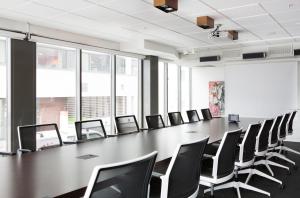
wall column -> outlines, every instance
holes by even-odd
[[[143,104],[143,108],[144,116],[149,115],[158,114],[159,108],[159,102],[158,98],[159,96],[158,81],[159,77],[158,75],[159,67],[158,69],[159,61],[159,60],[157,56],[148,56],[144,59],[143,68],[143,100],[144,98]]]
[[[18,140],[17,127],[21,125],[31,125],[36,123],[36,43],[28,41],[21,40],[11,39],[11,115],[11,151],[14,152],[18,149]]]

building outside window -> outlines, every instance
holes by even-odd
[[[8,129],[7,124],[8,120],[8,113],[7,94],[7,50],[8,52],[7,45],[7,39],[3,38],[0,37],[0,151],[7,151],[8,149]]]
[[[37,47],[37,71],[36,82],[37,122],[38,124],[51,123],[57,123],[63,139],[67,139],[70,133],[75,134],[74,127],[74,123],[76,120],[76,79],[76,68],[77,62],[76,53],[76,49],[72,48],[66,48],[48,45],[38,44]]]
[[[139,90],[138,82],[139,70],[139,60],[136,58],[127,57],[123,56],[117,56],[116,59],[116,114],[117,116],[126,115],[134,115],[138,118],[138,106],[139,96],[138,98]]]
[[[186,121],[188,121],[188,118],[186,112],[188,110],[190,110],[190,72],[189,67],[181,67],[181,110],[183,118]]]
[[[87,51],[83,51],[82,56],[82,97],[81,108],[82,120],[95,119],[102,119],[105,128],[108,133],[111,127],[111,57],[109,54],[99,53]]]
[[[178,88],[178,67],[176,64],[169,63],[168,66],[168,112],[175,112],[179,111],[179,107]]]

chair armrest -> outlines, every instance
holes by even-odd
[[[203,157],[207,158],[211,158],[216,157],[214,155],[204,154],[203,153]]]
[[[0,152],[0,155],[7,156],[11,156],[17,154],[13,152]]]
[[[117,134],[111,134],[107,135],[108,139],[110,137],[115,137],[119,135]]]
[[[21,154],[26,153],[33,152],[31,150],[27,149],[18,149],[17,152]]]
[[[163,174],[156,172],[153,171],[152,174],[153,177],[161,178],[159,177],[164,176]]]
[[[63,141],[63,144],[69,145],[70,144],[77,144],[79,142],[77,141]]]

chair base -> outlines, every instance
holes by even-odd
[[[285,169],[289,172],[289,170],[290,172],[289,167],[285,166],[275,162],[271,161],[267,159],[262,159],[264,160],[260,160],[254,163],[254,166],[261,165],[265,165],[272,176],[274,176],[274,173],[270,167],[270,165]]]
[[[232,181],[232,182],[227,183],[214,187],[214,190],[218,190],[230,188],[235,188],[237,192],[238,198],[241,198],[240,188],[246,189],[249,190],[270,196],[270,193],[266,191],[264,191],[258,188],[248,185],[248,184],[236,181]],[[211,192],[213,192],[211,190],[211,189],[208,189],[204,190],[204,193]],[[211,197],[212,196],[214,195],[211,193]]]
[[[280,184],[281,185],[283,185],[283,182],[271,176],[264,173],[263,172],[253,168],[250,168],[248,169],[241,170],[237,173],[240,174],[248,174],[248,176],[246,180],[245,184],[249,184],[248,183],[253,175],[257,175],[265,178]]]
[[[284,146],[280,145],[282,146],[279,146],[275,147],[275,150],[279,150],[279,153],[282,153],[282,151],[287,151],[295,154],[300,155],[300,152],[292,149],[288,147]]]
[[[283,155],[279,153],[275,152],[270,152],[268,153],[267,154],[267,160],[268,160],[274,157],[277,157],[293,165],[294,166],[297,164],[293,161],[289,159]]]

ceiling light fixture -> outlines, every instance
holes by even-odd
[[[201,17],[197,17],[197,25],[202,28],[205,29],[209,29],[214,28],[214,19],[208,16],[199,16]]]
[[[154,6],[159,9],[167,13],[171,12],[179,10],[178,9],[178,0],[154,0]]]

